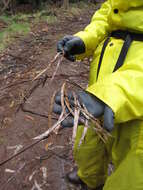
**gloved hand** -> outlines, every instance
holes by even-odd
[[[111,108],[108,106],[103,102],[96,97],[89,93],[84,91],[79,91],[77,94],[79,102],[85,105],[85,106],[89,113],[91,113],[95,118],[99,118],[99,117],[103,116],[104,120],[103,124],[103,128],[110,132],[111,131],[113,130],[114,124],[114,114]],[[53,112],[57,114],[61,114],[62,110],[61,103],[61,97],[60,93],[58,93],[55,98],[55,104],[54,102]],[[65,127],[72,127],[74,122],[74,118],[70,115],[62,122],[62,126]],[[74,108],[74,99],[72,94],[70,92],[68,95],[69,101]],[[81,124],[80,120],[79,123],[80,124]],[[82,115],[81,117],[83,117]]]
[[[83,41],[78,37],[67,35],[69,36],[66,36],[61,40],[57,43],[57,52],[64,52],[64,56],[69,60],[71,61],[75,61],[75,55],[80,54],[85,52],[85,45]]]

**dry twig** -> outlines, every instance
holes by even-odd
[[[52,120],[52,114],[54,102],[55,97],[56,93],[55,91],[51,99],[50,107],[48,117],[48,128],[52,127],[51,126]]]
[[[80,115],[80,111],[77,106],[78,104],[77,99],[75,93],[73,93],[74,99],[74,103],[76,106],[75,105],[74,118],[74,124],[73,129],[72,142],[74,144],[76,136],[78,125]]]
[[[39,78],[41,77],[39,76],[42,76],[45,72],[46,74],[46,71],[50,68],[52,64],[56,62],[58,58],[62,55],[61,53],[57,53],[53,60],[51,61],[49,65],[36,76],[33,80],[34,81]]]
[[[37,140],[41,140],[48,137],[53,131],[54,133],[54,129],[55,131],[57,127],[59,130],[59,126],[63,120],[64,121],[69,115],[69,113],[65,115],[62,119],[58,120],[58,122],[57,122],[50,128],[45,132],[42,134],[32,139]]]

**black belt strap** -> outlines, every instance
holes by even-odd
[[[103,45],[103,46],[100,57],[98,66],[97,70],[97,74],[96,79],[97,81],[98,77],[101,65],[104,54],[106,48],[110,39],[110,35],[109,38],[108,36]]]
[[[123,64],[127,54],[130,46],[133,40],[132,39],[130,35],[128,34],[126,37],[122,48],[118,59],[114,69],[113,72],[114,72],[120,68]]]
[[[118,59],[114,69],[113,72],[115,72],[117,70],[123,65],[127,54],[133,40],[139,41],[143,41],[143,34],[132,33],[127,31],[123,31],[117,30],[119,31],[115,31],[111,33],[111,37],[115,37],[116,38],[125,40],[122,48]],[[100,57],[98,66],[97,71],[97,76],[96,80],[98,79],[99,73],[101,66],[102,61],[104,54],[106,48],[110,39],[110,35],[105,41],[102,49]]]

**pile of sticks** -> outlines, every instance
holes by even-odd
[[[74,119],[73,131],[72,140],[72,144],[74,144],[77,132],[79,120],[83,125],[84,127],[82,136],[79,143],[79,148],[86,136],[87,131],[90,126],[91,128],[91,122],[94,127],[92,127],[103,142],[106,143],[107,140],[110,135],[102,126],[102,122],[94,117],[93,115],[89,113],[84,104],[80,103],[78,99],[77,95],[74,91],[72,92],[74,99],[74,107],[71,103],[68,97],[66,87],[67,82],[64,82],[61,88],[61,101],[62,111],[59,117],[57,122],[52,126],[51,125],[52,113],[54,101],[55,96],[56,92],[54,94],[51,101],[50,111],[49,116],[49,120],[48,124],[49,128],[47,131],[40,135],[34,138],[34,140],[39,140],[44,139],[52,133],[54,133],[53,132],[57,134],[60,129],[62,129],[61,124],[69,115],[72,115]],[[80,115],[84,116],[81,119]],[[68,113],[67,111],[68,109]]]
[[[72,115],[74,119],[73,131],[72,140],[73,145],[76,137],[79,120],[84,126],[84,128],[82,136],[79,143],[79,148],[85,138],[87,131],[90,126],[89,124],[90,122],[94,125],[93,129],[95,130],[97,134],[104,143],[106,143],[107,140],[110,135],[107,131],[103,129],[102,124],[102,122],[96,118],[91,114],[87,110],[85,105],[80,103],[77,96],[76,92],[73,91],[72,94],[74,98],[74,107],[69,100],[67,93],[66,85],[70,83],[71,85],[71,82],[67,80],[67,82],[64,82],[61,88],[61,101],[62,111],[60,116],[59,117],[57,122],[51,127],[52,113],[54,102],[55,96],[57,92],[54,93],[51,99],[51,103],[50,110],[48,117],[48,124],[49,128],[47,131],[40,135],[34,138],[34,140],[38,140],[46,138],[47,136],[53,132],[56,133],[61,129],[61,123],[70,115]],[[46,72],[53,63],[57,61],[57,65],[52,77],[50,81],[50,85],[52,83],[60,65],[63,59],[63,54],[59,53],[58,53],[53,60],[50,65],[34,78],[35,81],[37,79]],[[84,91],[84,89],[79,85],[72,83],[73,86],[80,88],[80,90]],[[79,116],[81,115],[85,116],[82,118]],[[67,109],[68,111],[68,112],[66,111]]]
[[[92,127],[101,140],[105,143],[110,135],[102,126],[102,121],[101,121],[93,116],[93,115],[89,113],[84,104],[80,103],[77,96],[76,92],[72,92],[74,99],[74,107],[71,103],[68,97],[67,92],[68,84],[72,85],[79,88],[84,91],[84,90],[81,86],[77,84],[72,81],[66,80],[68,81],[64,82],[61,88],[61,101],[62,111],[59,117],[60,118],[53,117],[52,114],[55,97],[55,96],[57,92],[54,93],[51,99],[50,111],[47,117],[48,119],[48,130],[32,139],[34,140],[34,142],[26,147],[25,147],[17,153],[9,158],[1,162],[0,165],[1,166],[14,158],[29,149],[42,141],[46,139],[52,134],[57,134],[59,130],[61,130],[62,129],[61,124],[68,116],[72,115],[74,119],[73,131],[72,138],[72,143],[73,145],[76,137],[78,126],[79,120],[83,125],[84,127],[82,136],[79,143],[79,148],[86,136],[87,131],[90,126],[91,128],[91,122],[94,127]],[[50,81],[48,84],[50,86],[55,77],[59,67],[63,59],[63,55],[62,53],[58,53],[46,68],[39,73],[32,81],[32,82],[36,81],[36,83],[27,93],[23,98],[17,110],[18,112],[21,108],[22,111],[28,112],[32,114],[38,114],[33,112],[33,113],[24,109],[24,105],[29,98],[36,89],[40,86],[44,86],[47,80],[46,70],[47,72],[50,67],[51,67],[53,63],[57,63],[56,68],[51,77]],[[51,125],[52,121],[53,118],[57,120],[54,125]],[[80,118],[81,115],[85,117]]]

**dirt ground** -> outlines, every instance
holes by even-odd
[[[56,53],[56,43],[61,37],[67,34],[72,34],[84,28],[89,22],[94,10],[87,10],[82,12],[80,16],[65,17],[64,15],[60,15],[58,23],[49,25],[45,22],[42,22],[37,25],[32,27],[31,32],[27,37],[22,38],[16,37],[16,42],[8,47],[4,52],[0,54],[0,117],[0,162],[6,159],[33,142],[32,138],[42,133],[48,129],[48,115],[50,99],[54,91],[59,89],[63,83],[67,78],[83,86],[86,86],[88,79],[88,67],[83,64],[75,63],[74,64],[66,60],[63,61],[55,78],[51,85],[48,85],[50,79],[48,79],[44,87],[41,86],[37,88],[26,102],[25,108],[31,111],[42,115],[42,116],[25,112],[21,110],[16,111],[25,94],[36,82],[31,81],[38,73],[47,66]],[[49,139],[44,141],[29,149],[20,155],[0,167],[0,190],[42,190],[46,189],[51,190],[73,190],[78,188],[69,185],[65,179],[65,174],[72,169],[74,165],[71,156],[71,147],[70,143],[71,139],[71,129],[64,129],[57,135],[52,135]],[[52,70],[47,73],[50,78],[55,67],[53,64]]]

